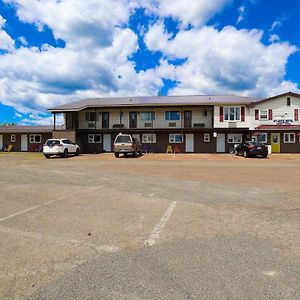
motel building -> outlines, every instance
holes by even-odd
[[[222,153],[229,152],[238,143],[249,140],[256,140],[271,145],[272,153],[300,153],[300,94],[287,93],[264,99],[252,97],[230,96],[210,96],[206,95],[190,96],[123,97],[113,98],[91,98],[51,108],[54,118],[53,138],[68,138],[77,142],[83,153],[92,153],[111,152],[116,135],[120,133],[129,133],[140,140],[145,151],[158,152],[165,152],[168,145],[179,146],[182,153]],[[65,119],[64,130],[56,125],[57,114],[63,114]]]

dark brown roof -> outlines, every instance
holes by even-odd
[[[43,133],[52,132],[53,130],[53,126],[51,125],[30,126],[9,126],[1,125],[0,128],[0,133]]]
[[[282,130],[286,131],[289,130],[293,130],[300,131],[300,125],[260,125],[254,129],[259,130]]]
[[[78,111],[86,108],[109,107],[119,107],[142,106],[157,106],[172,105],[176,106],[185,105],[207,105],[230,104],[250,104],[262,100],[261,98],[251,97],[246,97],[230,95],[197,95],[193,96],[156,96],[136,97],[94,98],[90,98],[82,100],[51,108],[49,110],[53,112]]]

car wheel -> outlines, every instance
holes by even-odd
[[[245,151],[244,150],[243,155],[246,159],[248,156],[247,152]]]
[[[64,158],[68,157],[68,151],[69,150],[65,149],[63,155],[63,157],[66,157]]]
[[[44,154],[45,158],[48,159],[50,158],[50,155],[48,155]]]
[[[114,155],[116,158],[119,158],[119,153],[115,152]]]
[[[264,158],[267,158],[268,155],[266,154],[261,156]]]
[[[75,154],[75,156],[79,156],[79,153],[80,151],[77,147]]]
[[[237,157],[238,156],[238,152],[235,148],[234,153]]]
[[[138,156],[138,152],[135,150],[133,154],[134,157],[137,157]]]

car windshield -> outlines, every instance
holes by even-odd
[[[121,135],[117,137],[115,143],[131,143],[131,139],[130,136]]]
[[[54,146],[60,144],[60,141],[58,140],[48,140],[46,143],[47,146]]]

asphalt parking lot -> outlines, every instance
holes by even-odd
[[[300,155],[273,155],[268,159],[246,159],[229,155],[198,155],[149,154],[139,158],[114,158],[112,154],[88,155],[65,159],[57,158],[46,160],[38,153],[0,153],[0,175],[1,181],[0,204],[0,299],[264,299],[299,299],[300,263]]]

